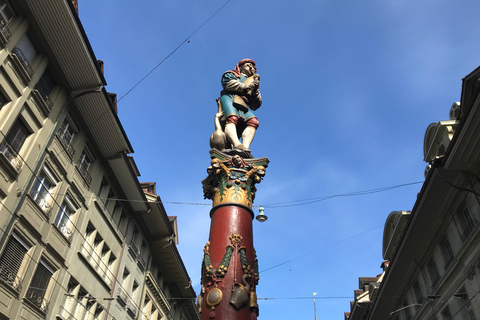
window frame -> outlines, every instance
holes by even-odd
[[[53,190],[55,189],[59,182],[47,166],[44,166],[38,175],[33,184],[30,190],[29,194],[32,198],[44,212],[49,213],[51,208],[51,202],[53,198]],[[47,181],[49,184],[44,183]]]

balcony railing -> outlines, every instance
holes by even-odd
[[[32,77],[34,73],[34,71],[30,63],[26,57],[21,49],[17,47],[15,47],[12,51],[17,57],[25,70],[30,77]]]
[[[119,287],[117,293],[117,299],[125,306],[128,300],[128,297],[126,291],[122,288],[124,287]]]
[[[140,252],[137,259],[138,266],[139,265],[143,272],[144,270],[145,272],[146,266],[146,262],[144,258]]]
[[[66,131],[62,133],[60,132],[57,133],[57,136],[68,153],[71,158],[74,155],[75,151],[75,150],[72,145],[71,140],[72,142],[73,135],[70,133]]]
[[[71,243],[74,232],[74,228],[71,225],[71,223],[67,223],[68,221],[66,222],[60,222],[57,226],[57,227],[60,231],[66,238]]]
[[[23,279],[17,276],[17,273],[7,269],[5,266],[0,266],[0,279],[12,287],[15,291],[20,292],[22,287],[22,281]]]
[[[43,312],[46,313],[48,312],[48,302],[44,297],[46,289],[36,288],[30,288],[27,293],[26,298]]]
[[[91,185],[92,178],[88,171],[88,167],[86,168],[85,166],[81,165],[77,165],[77,168],[80,174],[85,180],[85,181],[89,187],[90,183]]]
[[[18,155],[18,154],[8,142],[4,140],[0,144],[0,153],[2,153],[7,159],[17,172],[19,173],[23,164],[23,162]]]
[[[0,38],[5,45],[7,43],[9,38],[10,38],[12,34],[8,26],[9,25],[5,25],[0,27],[0,32],[1,36]]]
[[[136,317],[138,312],[138,308],[132,299],[128,299],[126,306],[127,312],[130,316],[134,318]]]
[[[471,233],[473,231],[474,227],[472,224],[468,224],[464,229],[461,235],[460,235],[462,243],[463,242],[465,242],[468,237]]]

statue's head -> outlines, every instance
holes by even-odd
[[[242,72],[248,76],[253,76],[257,71],[255,62],[251,59],[243,59],[238,63],[233,71],[238,78]]]

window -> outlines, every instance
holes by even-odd
[[[449,241],[447,237],[445,235],[440,242],[440,250],[442,254],[444,262],[444,268],[446,269],[450,264],[453,260],[454,255]]]
[[[138,231],[137,228],[135,228],[132,233],[132,235],[129,244],[129,250],[132,254],[132,255],[136,256],[138,253],[138,249],[136,244],[137,240]]]
[[[428,273],[431,283],[431,287],[434,287],[438,281],[439,279],[439,275],[438,271],[437,266],[433,258],[431,258],[427,264],[427,269]]]
[[[126,268],[125,267],[123,273],[122,277],[122,281],[121,285],[118,289],[118,293],[117,298],[125,305],[128,299],[127,298],[126,288],[128,288],[128,286],[130,278],[130,273],[128,269]]]
[[[57,135],[60,140],[65,148],[66,148],[70,156],[72,156],[73,155],[75,151],[72,145],[73,138],[78,131],[73,121],[69,115],[67,115],[62,126],[58,132]]]
[[[40,94],[44,101],[51,106],[52,104],[50,98],[50,94],[55,86],[56,86],[56,83],[48,70],[46,70],[38,82],[35,86],[35,88]]]
[[[470,211],[467,206],[465,208],[457,213],[457,218],[459,223],[460,231],[460,235],[462,242],[465,242],[469,235],[470,235],[476,224],[476,222],[472,216]]]
[[[146,269],[146,262],[144,256],[145,256],[145,252],[147,247],[146,243],[143,239],[141,245],[138,255],[138,260],[137,260],[139,265],[142,270],[142,271]]]
[[[451,320],[452,318],[452,317],[448,304],[441,312],[441,319],[444,320]]]
[[[79,160],[77,166],[78,169],[83,178],[85,178],[86,181],[89,185],[91,182],[91,177],[88,172],[90,166],[93,161],[93,157],[89,150],[85,147]]]
[[[61,206],[54,223],[67,239],[70,241],[74,231],[73,222],[73,217],[77,209],[73,203],[67,195],[64,201]]]
[[[31,42],[28,36],[25,34],[19,41],[16,47],[12,51],[17,57],[27,73],[31,77],[34,73],[31,65],[37,53],[35,48]]]
[[[28,259],[25,259],[27,253],[30,248],[26,243],[13,233],[10,237],[0,258],[0,279],[7,283],[17,291],[21,291],[22,276],[28,262]]]
[[[0,145],[0,153],[2,153],[18,171],[21,167],[21,161],[18,157],[18,153],[22,147],[27,138],[30,134],[30,132],[21,119],[17,119],[3,141]]]
[[[48,296],[51,291],[53,287],[53,282],[52,277],[54,273],[52,267],[47,264],[43,259],[41,259],[34,274],[28,290],[26,296],[27,299],[43,311],[46,312],[48,307]]]
[[[456,314],[458,313],[458,319],[469,320],[476,320],[476,318],[472,307],[471,300],[468,296],[468,294],[466,291],[465,287],[463,287],[454,295],[457,301],[457,307],[458,311],[457,310]]]
[[[403,311],[403,319],[406,320],[411,320],[412,318],[411,308],[412,308],[411,304],[409,304],[407,300],[405,300],[402,305]]]
[[[418,279],[413,285],[413,291],[415,299],[415,302],[419,304],[422,304],[424,300],[424,298]]]
[[[108,189],[108,182],[103,178],[101,182],[98,194],[98,196],[105,204],[106,200],[104,197],[106,193],[107,187]]]
[[[0,94],[0,111],[3,107],[4,106],[9,102],[9,101],[1,91]]]
[[[60,316],[64,319],[86,319],[90,320],[97,319],[103,319],[104,313],[104,309],[102,305],[77,282],[74,278],[70,278],[67,290],[65,301],[63,305],[60,309]]]
[[[101,278],[110,286],[113,282],[115,280],[114,275],[116,263],[116,258],[109,247],[105,242],[94,226],[90,222],[87,227],[86,239],[81,252],[84,257]]]
[[[113,209],[116,203],[115,198],[116,198],[115,195],[111,189],[110,189],[105,200],[105,205],[110,214],[111,215],[112,215]]]
[[[4,29],[9,25],[12,20],[14,16],[14,14],[8,3],[4,0],[0,0],[0,30]]]
[[[40,173],[35,181],[33,186],[30,192],[30,196],[36,201],[43,210],[49,212],[50,206],[49,202],[52,193],[57,183],[51,172],[49,171],[47,167],[44,167],[41,173]]]
[[[131,297],[128,301],[126,306],[127,308],[127,312],[130,316],[135,317],[136,317],[138,311],[138,307],[135,301],[138,301],[138,296],[137,298],[138,292],[141,290],[138,290],[139,285],[138,284],[136,281],[133,281],[132,292]]]

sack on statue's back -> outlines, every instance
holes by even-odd
[[[248,112],[249,108],[246,102],[242,97],[238,95],[234,95],[233,104],[236,108],[244,112]],[[248,77],[243,83],[244,85],[248,85],[254,82],[259,77],[256,73],[255,75]],[[250,89],[246,94],[246,96],[250,96],[252,93]]]
[[[244,112],[248,112],[249,108],[246,103],[241,96],[235,95],[234,94],[233,105],[233,106],[240,110]]]

